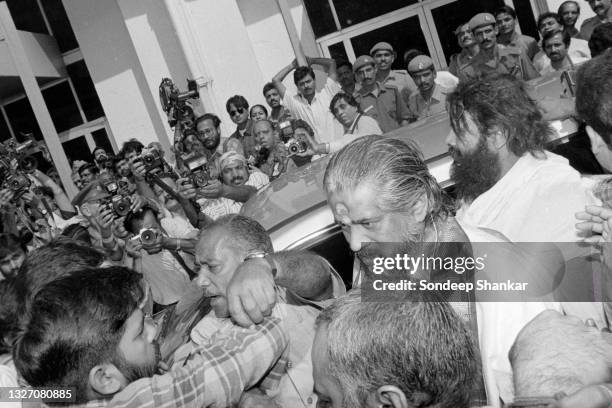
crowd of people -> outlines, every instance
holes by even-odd
[[[451,58],[448,71],[437,71],[431,58],[416,49],[403,54],[406,70],[391,69],[398,55],[392,45],[381,41],[353,62],[307,57],[308,67],[292,61],[263,86],[264,104],[250,105],[243,95],[229,97],[225,107],[237,130],[222,138],[220,117],[212,113],[196,114],[189,107],[178,117],[171,153],[158,144],[128,140],[116,155],[97,146],[91,163],[74,161],[72,178],[80,192],[70,201],[55,173],[32,170],[23,175],[29,182],[0,189],[0,386],[71,391],[44,403],[85,406],[303,407],[606,407],[612,405],[612,286],[606,267],[612,265],[612,182],[580,174],[565,158],[546,150],[553,131],[524,82],[542,75],[575,70],[575,117],[584,123],[594,158],[605,172],[612,171],[612,11],[610,0],[591,0],[589,4],[597,15],[575,28],[581,5],[566,0],[556,13],[544,13],[537,19],[542,41],[517,33],[517,13],[507,5],[492,13],[479,13],[454,31],[462,51]],[[503,262],[489,259],[488,271],[521,268],[523,274],[542,275],[547,265],[532,260],[515,242],[576,243],[586,240],[599,244],[597,253],[588,252],[589,268],[554,280],[550,285],[571,288],[591,284],[599,298],[577,302],[569,297],[546,301],[486,302],[466,296],[449,302],[422,294],[401,302],[363,301],[375,259],[386,254],[391,241],[405,253],[416,252],[419,243],[466,243],[458,250],[478,254],[484,243],[507,243]],[[270,236],[258,221],[240,214],[241,206],[271,181],[323,157],[328,161],[322,185],[331,211],[355,257],[351,286],[346,284],[327,259],[306,250],[275,251]],[[448,115],[452,130],[446,139],[451,157],[452,196],[432,177],[418,147],[384,134],[433,115]],[[177,347],[167,350],[158,316],[183,307],[191,297],[205,298],[211,308],[195,320]],[[561,244],[547,261],[567,264],[578,255]],[[323,67],[326,81],[318,88],[312,65]],[[298,92],[293,95],[282,82],[291,72]],[[603,266],[603,275],[594,276],[595,264]],[[7,404],[23,405],[1,393]],[[14,162],[10,177],[21,171]]]

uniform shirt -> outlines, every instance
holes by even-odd
[[[286,91],[283,100],[283,104],[290,110],[294,117],[305,121],[311,126],[315,133],[315,139],[320,143],[324,143],[328,142],[336,135],[342,135],[342,128],[338,123],[334,121],[334,117],[329,108],[333,96],[341,90],[340,84],[328,77],[324,87],[320,90],[316,92],[314,97],[310,104],[301,94],[291,95]]]
[[[498,43],[502,45],[520,48],[528,57],[531,60],[533,60],[534,56],[541,50],[537,42],[533,37],[525,35],[520,34],[517,32],[515,30],[509,40],[505,41],[502,37],[498,37]]]
[[[475,78],[495,72],[505,74],[510,74],[516,77],[517,79],[528,80],[539,77],[540,75],[527,56],[521,49],[514,47],[507,47],[497,43],[494,54],[494,58],[488,60],[481,51],[459,72],[459,78],[463,80]]]
[[[411,95],[408,106],[413,115],[418,119],[422,119],[446,111],[446,97],[449,92],[449,90],[434,83],[434,89],[429,101],[425,100],[420,92],[417,92]]]
[[[413,93],[417,91],[417,87],[412,78],[406,70],[391,70],[385,79],[381,83],[384,85],[388,85],[396,87],[400,92],[405,104],[407,104],[409,96]],[[357,86],[355,91],[358,91]]]
[[[359,92],[357,101],[360,103],[361,110],[376,120],[384,133],[391,131],[400,127],[401,122],[405,120],[411,120],[413,117],[407,107],[397,87],[381,84],[377,82],[373,90],[368,93],[362,88]]]
[[[224,153],[231,150],[241,154],[250,162],[254,160],[257,155],[256,148],[255,150],[256,143],[253,129],[254,123],[250,118],[243,133],[238,129],[234,132],[223,145],[223,151]]]
[[[473,58],[470,54],[467,49],[463,49],[461,53],[451,55],[448,71],[454,75],[459,76],[460,71],[467,65],[470,63]]]
[[[590,48],[588,46],[588,42],[580,39],[571,39],[570,45],[568,49],[568,55],[574,62],[578,63],[578,60],[583,60],[591,58]],[[551,62],[547,55],[542,50],[534,57],[534,65],[539,72],[541,72],[550,67]]]
[[[608,21],[609,20],[601,20],[597,15],[592,17],[585,20],[582,24],[580,30],[580,37],[584,40],[588,41],[591,37],[593,30],[598,26]]]
[[[243,391],[255,385],[277,361],[288,345],[287,336],[281,322],[277,319],[266,319],[262,324],[251,329],[234,328],[214,336],[210,341],[193,349],[183,364],[174,364],[171,371],[165,374],[137,380],[131,383],[111,399],[91,401],[81,406],[90,408],[97,407],[137,408],[146,407],[218,407],[237,406]]]

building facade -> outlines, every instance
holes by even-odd
[[[65,173],[73,160],[91,160],[91,152],[97,144],[116,152],[125,141],[135,137],[143,142],[158,141],[168,150],[172,143],[172,132],[159,102],[159,85],[162,78],[169,77],[184,91],[187,78],[196,79],[200,92],[201,110],[217,113],[221,118],[224,136],[235,130],[225,110],[225,101],[234,94],[244,95],[251,104],[265,103],[261,88],[279,70],[299,54],[328,56],[353,60],[379,41],[389,41],[399,53],[395,68],[404,68],[401,56],[405,50],[415,48],[430,54],[439,69],[445,68],[452,54],[458,51],[453,30],[478,11],[491,11],[505,3],[517,9],[521,32],[536,36],[535,19],[538,14],[549,9],[556,10],[560,0],[388,0],[376,2],[361,0],[8,0],[0,2],[1,32],[0,52],[4,52],[0,68],[0,139],[19,138],[19,133],[33,132],[37,139],[46,141],[58,170]],[[592,14],[586,2],[580,0],[583,11],[582,19]],[[290,91],[295,91],[290,75],[285,83]],[[70,184],[69,174],[63,177],[64,184]]]

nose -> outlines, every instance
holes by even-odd
[[[354,226],[351,226],[349,232],[345,233],[347,234],[347,240],[349,244],[352,251],[355,252],[359,251],[361,249],[363,240],[362,234],[358,232],[358,227]]]
[[[457,137],[454,131],[451,129],[445,140],[445,141],[448,146],[453,146],[453,148],[456,144]]]

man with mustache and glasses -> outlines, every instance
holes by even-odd
[[[59,388],[64,387],[71,392],[59,401],[85,406],[139,407],[148,406],[236,406],[244,389],[254,386],[277,361],[288,343],[281,321],[270,318],[254,329],[235,328],[192,350],[182,364],[160,375],[155,375],[158,370],[166,371],[168,367],[160,363],[160,349],[156,340],[157,328],[144,308],[148,294],[142,286],[142,275],[126,268],[112,267],[104,269],[83,269],[49,283],[36,294],[31,305],[32,316],[25,324],[23,333],[14,346],[14,360],[18,373],[33,387]]]
[[[476,40],[479,44],[479,53],[471,60],[469,64],[459,71],[459,77],[462,81],[483,76],[494,72],[501,73],[507,73],[512,75],[519,79],[528,80],[539,77],[539,74],[531,62],[526,53],[519,48],[510,46],[507,47],[497,43],[498,28],[494,16],[489,13],[479,13],[472,18],[469,23],[473,34]]]
[[[460,69],[461,69],[471,61],[473,57],[477,55],[479,50],[478,44],[475,40],[469,25],[469,23],[464,23],[457,27],[454,33],[457,37],[458,44],[462,49],[461,53],[452,55],[450,61],[448,70],[454,75],[458,77]]]
[[[595,27],[603,23],[610,22],[612,21],[612,0],[587,0],[591,8],[596,15],[584,21],[581,26],[580,31],[580,36],[585,40],[589,40]]]

